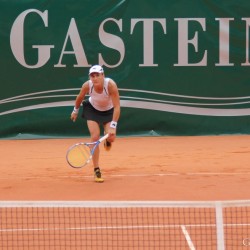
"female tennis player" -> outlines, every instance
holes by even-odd
[[[109,137],[105,140],[104,144],[105,150],[110,150],[112,143],[115,139],[116,135],[117,123],[120,116],[120,101],[118,88],[114,80],[105,77],[103,68],[99,65],[95,65],[90,68],[89,73],[89,80],[83,83],[82,87],[76,99],[74,108],[71,114],[71,120],[75,122],[76,121],[81,103],[83,107],[82,117],[86,119],[88,128],[91,138],[91,142],[97,141],[100,137],[101,126],[103,126],[105,134],[109,133]],[[92,160],[94,168],[95,182],[102,182],[104,181],[101,174],[99,163],[99,158],[100,150],[99,152],[99,145],[93,156]],[[89,94],[89,98],[85,101],[84,99],[87,94]]]

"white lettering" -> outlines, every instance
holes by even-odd
[[[249,30],[250,22],[250,18],[242,18],[242,20],[246,21],[246,59],[245,63],[240,64],[243,66],[248,66],[250,65],[249,58]]]
[[[188,60],[189,57],[188,52],[188,45],[191,44],[195,47],[195,52],[198,52],[198,35],[197,31],[192,39],[188,39],[188,34],[189,36],[188,30],[188,26],[190,21],[195,21],[200,23],[204,31],[206,30],[205,23],[205,19],[203,18],[177,18],[173,20],[179,21],[178,22],[178,63],[173,65],[176,66],[206,66],[207,64],[207,51],[205,50],[203,58],[200,62],[196,63],[189,63]]]
[[[29,13],[37,13],[42,19],[44,23],[45,27],[48,27],[48,11],[41,12],[37,10],[33,9],[29,9],[29,10],[23,12],[18,16],[13,25],[11,30],[10,37],[10,44],[13,54],[18,62],[23,66],[27,68],[37,68],[41,67],[46,64],[50,57],[50,49],[55,47],[51,45],[33,45],[32,48],[36,48],[38,51],[38,60],[37,64],[33,65],[29,65],[25,62],[24,51],[24,21],[26,17]]]
[[[64,42],[63,48],[60,56],[58,64],[54,65],[56,67],[66,67],[66,65],[64,64],[62,64],[62,58],[64,54],[73,54],[76,56],[77,64],[73,66],[76,67],[88,67],[92,65],[89,65],[83,48],[76,24],[75,20],[76,19],[72,18],[69,26],[65,41]],[[65,49],[67,44],[68,38],[69,40],[70,38],[73,49],[73,51],[66,51]]]
[[[154,26],[153,28],[154,22],[159,22],[163,29],[165,35],[166,33],[166,19],[161,19],[163,18],[158,19],[154,19],[150,18],[148,19],[132,19],[131,22],[131,29],[130,34],[132,34],[135,26],[138,22],[143,22],[143,56],[144,60],[143,64],[139,64],[139,66],[158,66],[158,64],[155,64],[153,58],[154,60]]]
[[[173,66],[207,66],[207,54],[208,52],[205,48],[202,52],[199,46],[199,36],[206,31],[206,18],[175,18],[174,20],[178,22],[178,37],[173,39],[178,43],[177,50],[177,63]],[[30,20],[25,18],[32,13],[38,15],[42,20],[44,27],[48,28],[48,9],[43,12],[35,9],[30,9],[21,13],[14,22],[10,34],[10,46],[13,54],[17,61],[24,67],[33,69],[42,67],[49,61],[52,48],[54,48],[54,45],[31,45],[37,52],[37,63],[31,65],[26,62],[25,57],[25,49],[24,26],[26,21]],[[139,67],[157,67],[158,63],[154,61],[154,40],[156,33],[154,29],[154,25],[159,23],[163,31],[163,34],[167,34],[166,22],[166,18],[132,18],[130,24],[130,36],[134,33],[136,25],[142,22],[142,34],[143,60]],[[97,49],[95,51],[98,56],[98,63],[111,68],[117,67],[123,63],[126,51],[126,45],[121,37],[104,30],[106,23],[113,23],[117,26],[119,32],[123,32],[123,19],[108,18],[101,22],[99,28],[99,37],[100,43],[106,47],[114,50],[119,53],[119,58],[115,64],[110,64]],[[72,66],[77,67],[90,67],[79,33],[75,19],[71,18],[58,62],[54,67],[67,67],[67,61],[63,62],[64,55],[74,55],[77,63]],[[232,18],[214,18],[219,24],[219,38],[218,61],[214,66],[235,66],[230,61],[230,23],[236,19]],[[249,49],[249,38],[250,18],[242,18],[246,23],[246,35],[245,62],[240,65],[244,66],[250,66]],[[201,27],[200,31],[196,30],[192,33],[190,26],[197,23]],[[71,42],[72,50],[66,50],[68,42]],[[191,62],[198,56],[201,58]],[[194,55],[190,52],[192,47]],[[160,46],[165,46],[162,42]],[[33,32],[29,30],[25,32]],[[204,47],[204,42],[201,43]]]
[[[107,47],[112,48],[116,50],[120,53],[120,60],[114,65],[107,64],[100,53],[99,54],[99,63],[100,65],[104,65],[108,67],[113,68],[119,66],[122,62],[124,58],[125,54],[125,47],[122,39],[119,37],[109,33],[105,32],[104,27],[105,23],[110,21],[115,22],[118,26],[120,31],[122,31],[122,19],[118,20],[112,18],[108,18],[102,22],[99,28],[99,36],[101,43]]]
[[[215,20],[218,20],[220,25],[219,32],[219,42],[220,46],[219,47],[219,63],[215,64],[217,66],[233,66],[234,64],[229,62],[229,54],[230,48],[229,43],[230,45],[229,38],[229,22],[232,20],[234,20],[234,18],[215,18]]]

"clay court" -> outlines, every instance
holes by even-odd
[[[111,150],[106,152],[101,144],[101,158],[104,183],[94,183],[92,165],[79,169],[73,169],[66,163],[65,156],[68,147],[77,142],[89,140],[86,138],[29,140],[0,140],[1,151],[0,178],[0,200],[126,200],[153,200],[176,201],[244,200],[249,199],[250,179],[249,163],[250,155],[249,135],[223,135],[219,136],[137,137],[118,137]]]
[[[29,140],[0,140],[1,154],[0,210],[1,214],[0,241],[3,249],[137,249],[224,249],[224,243],[230,249],[245,249],[249,244],[249,209],[243,201],[243,207],[226,208],[218,207],[218,202],[214,203],[213,207],[203,207],[205,201],[248,200],[250,184],[249,157],[250,148],[249,143],[250,136],[244,135],[231,136],[143,137],[118,137],[110,152],[104,151],[103,144],[101,154],[104,183],[94,183],[92,165],[79,169],[69,167],[65,158],[66,151],[74,143],[87,140],[89,138]],[[140,201],[169,202],[166,207],[153,208],[133,207],[132,201]],[[124,201],[125,207],[121,208],[104,207],[97,201],[110,201],[109,206],[118,201]],[[192,208],[193,203],[188,203],[176,208],[175,203],[183,201],[203,201],[201,207]],[[12,203],[9,208],[8,201]]]

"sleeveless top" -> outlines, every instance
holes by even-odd
[[[102,111],[106,111],[112,109],[113,107],[112,99],[111,98],[108,91],[108,86],[110,78],[104,78],[104,82],[103,91],[104,92],[100,93],[95,92],[94,88],[93,83],[90,79],[89,82],[89,101],[93,107],[97,110]]]

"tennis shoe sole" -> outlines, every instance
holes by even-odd
[[[99,183],[103,183],[104,181],[104,179],[102,178],[95,177],[95,182]]]
[[[111,149],[112,145],[112,143],[106,140],[104,142],[104,147],[106,151],[109,151]]]

